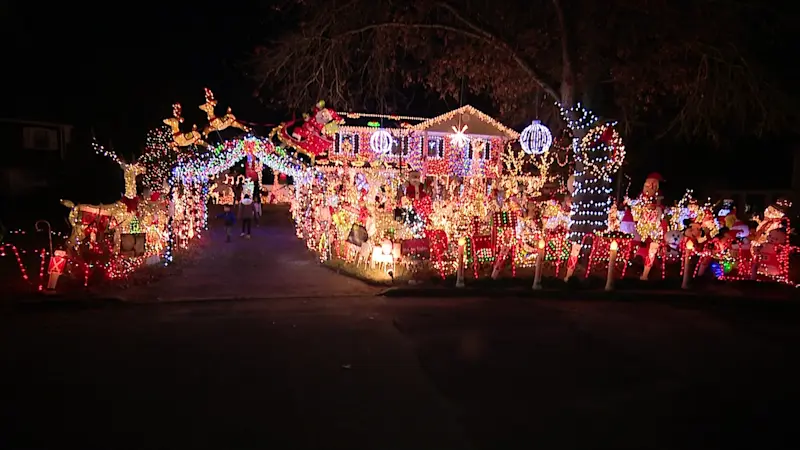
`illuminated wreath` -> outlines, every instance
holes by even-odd
[[[625,157],[625,147],[619,134],[614,128],[612,123],[605,123],[592,128],[582,139],[575,155],[576,161],[582,164],[585,171],[596,176],[609,176],[619,170]],[[590,154],[602,154],[602,157],[595,157]]]

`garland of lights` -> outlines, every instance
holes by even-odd
[[[607,229],[608,213],[611,203],[611,174],[618,169],[624,157],[624,147],[614,139],[620,136],[611,128],[612,124],[594,125],[599,122],[599,117],[578,103],[572,107],[565,108],[557,102],[562,118],[574,136],[580,136],[584,130],[589,130],[582,140],[574,137],[572,144],[576,167],[573,175],[575,180],[574,184],[573,201],[571,206],[569,232],[567,238],[575,244],[579,244],[590,232]],[[606,155],[598,159],[597,154],[604,150]],[[608,142],[611,148],[604,148]]]
[[[181,163],[174,170],[175,176],[187,183],[195,180],[205,182],[212,176],[227,170],[249,153],[253,154],[265,165],[275,171],[291,176],[299,183],[311,181],[312,171],[306,168],[304,164],[286,154],[281,155],[275,152],[275,148],[269,140],[250,136],[243,138],[225,142],[212,150],[210,158],[203,160],[195,159]]]
[[[145,166],[146,170],[143,176],[143,182],[144,186],[154,191],[161,191],[173,168],[177,163],[179,152],[171,146],[172,138],[172,132],[169,127],[163,126],[148,131],[146,138],[144,151],[138,161]]]
[[[615,173],[620,169],[625,157],[625,147],[619,134],[614,128],[612,123],[605,123],[597,126],[591,129],[582,139],[576,151],[575,157],[577,161],[583,164],[584,170],[593,175],[599,177],[607,177]],[[599,155],[604,156],[592,156],[592,154]]]
[[[387,119],[396,121],[400,120],[421,121],[425,121],[429,119],[427,118],[410,116],[379,114],[364,113],[346,112],[337,112],[338,116],[346,117],[352,119],[368,118]]]

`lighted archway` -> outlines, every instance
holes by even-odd
[[[315,171],[290,155],[267,139],[251,136],[247,136],[223,142],[211,150],[210,156],[202,158],[193,158],[182,162],[173,170],[172,185],[172,208],[169,229],[170,237],[166,259],[171,259],[172,249],[176,246],[180,248],[186,248],[190,241],[199,236],[207,228],[208,216],[209,182],[215,176],[228,170],[243,159],[249,156],[256,158],[264,166],[268,167],[277,173],[282,173],[292,177],[297,185],[311,182]]]
[[[226,141],[214,148],[211,153],[211,157],[207,159],[193,159],[179,164],[174,171],[174,179],[185,184],[197,182],[206,182],[211,178],[223,172],[228,170],[241,160],[250,155],[257,158],[264,165],[277,172],[283,173],[294,178],[297,183],[309,182],[314,172],[300,161],[283,152],[280,147],[275,147],[268,139],[249,136],[243,138]]]

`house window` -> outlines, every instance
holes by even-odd
[[[55,151],[59,150],[58,137],[57,131],[52,129],[39,127],[25,127],[23,130],[23,140],[25,148],[31,150],[48,150]]]
[[[428,150],[427,154],[428,158],[444,158],[444,142],[442,137],[428,137]]]
[[[338,139],[334,141],[337,145],[333,152],[336,154],[355,155],[359,153],[359,134],[346,134],[340,133]]]
[[[489,140],[479,139],[470,140],[467,156],[469,160],[475,158],[483,160],[487,160],[491,159],[491,144]]]
[[[403,136],[399,139],[396,139],[393,141],[391,153],[392,155],[396,156],[400,155],[404,157],[409,155],[409,136]]]

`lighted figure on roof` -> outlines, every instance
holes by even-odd
[[[173,116],[162,121],[171,128],[173,135],[172,147],[186,147],[192,145],[207,145],[202,139],[202,135],[197,129],[196,123],[193,125],[191,131],[185,133],[180,130],[180,125],[185,120],[182,116],[182,109],[181,104],[177,103],[173,105]]]
[[[203,135],[206,136],[215,131],[221,131],[230,127],[237,128],[247,132],[251,129],[235,118],[230,107],[227,108],[226,114],[220,117],[215,115],[215,109],[217,105],[217,101],[214,96],[213,92],[209,89],[205,87],[205,103],[199,106],[199,109],[206,112],[209,124],[203,129]]]
[[[296,120],[283,123],[274,131],[280,141],[313,158],[328,156],[334,142],[333,138],[337,131],[340,124],[344,123],[343,119],[332,109],[327,107],[324,101],[319,101],[310,114],[303,114],[303,122],[298,124]]]

